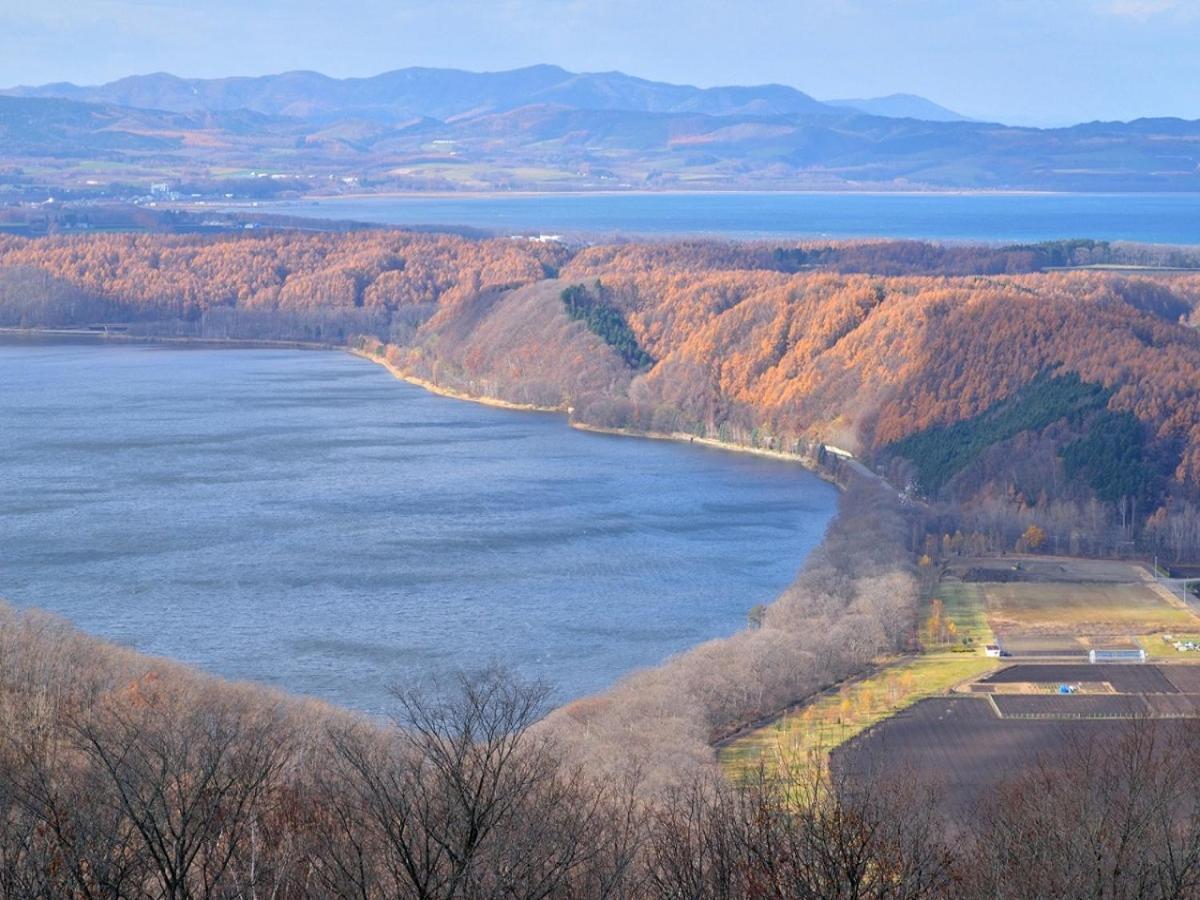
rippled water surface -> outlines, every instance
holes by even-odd
[[[386,686],[495,660],[553,681],[562,699],[602,688],[623,673],[740,626],[750,606],[776,596],[819,540],[837,502],[833,488],[791,464],[688,446],[575,432],[556,416],[509,412],[441,398],[400,382],[368,362],[337,353],[10,341],[0,344],[0,597],[60,612],[84,629],[148,652],[177,658],[226,676],[253,679],[373,712],[387,707]]]

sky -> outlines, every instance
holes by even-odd
[[[265,74],[296,69],[316,70],[335,77],[364,76],[413,65],[490,71],[551,62],[573,71],[619,71],[656,80],[702,85],[784,83],[826,100],[914,92],[970,116],[1018,124],[1053,125],[1101,119],[1171,116],[1200,119],[1200,0],[337,0],[0,0],[0,86],[65,81],[91,85],[134,74],[164,71],[191,78]]]

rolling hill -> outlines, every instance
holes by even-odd
[[[322,120],[359,117],[390,123],[423,117],[446,120],[540,104],[556,104],[580,109],[662,113],[690,112],[712,115],[787,115],[838,112],[801,91],[781,85],[701,88],[650,81],[618,72],[573,73],[552,65],[539,65],[504,72],[478,73],[452,69],[405,68],[366,78],[335,79],[316,72],[298,71],[266,76],[210,79],[185,79],[164,73],[134,76],[99,86],[83,87],[68,83],[16,88],[3,92],[15,96],[60,98],[186,113],[246,109],[269,115]]]
[[[898,93],[876,98],[841,99],[826,101],[828,105],[852,108],[873,115],[900,118],[911,118],[932,121],[970,121],[969,118],[920,96],[906,93]]]
[[[750,189],[981,189],[1099,191],[1200,191],[1200,122],[1154,118],[1039,130],[969,120],[912,95],[822,103],[786,85],[700,88],[643,80],[615,72],[577,74],[549,65],[498,73],[409,68],[361,79],[335,79],[310,71],[255,78],[183,79],[163,74],[139,76],[92,88],[65,84],[13,89],[0,96],[0,144],[11,167],[9,199],[43,199],[47,193],[127,199],[165,182],[176,194],[263,196],[262,186],[247,194],[230,180],[274,177],[271,194],[375,190]]]

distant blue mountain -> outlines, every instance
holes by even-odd
[[[16,178],[33,186],[46,160],[106,160],[131,181],[192,168],[272,172],[293,190],[310,189],[319,180],[356,185],[366,181],[382,189],[687,188],[903,188],[1200,191],[1200,123],[1167,118],[1088,124],[1044,130],[973,121],[912,94],[824,103],[785,85],[702,88],[649,81],[614,72],[576,74],[551,65],[494,73],[411,67],[368,78],[335,79],[309,71],[254,78],[185,79],[163,74],[138,76],[94,87],[59,84],[0,91],[0,150],[11,165],[37,161]],[[60,183],[98,182],[93,171],[58,167]]]
[[[477,73],[453,69],[405,68],[366,78],[335,79],[315,72],[298,71],[266,76],[207,79],[186,79],[163,73],[134,76],[97,86],[85,87],[67,83],[19,87],[1,92],[14,96],[64,99],[184,113],[248,110],[264,114],[322,120],[357,117],[389,122],[426,117],[442,120],[506,111],[529,105],[548,104],[591,110],[667,113],[691,112],[712,115],[788,115],[830,112],[831,108],[800,91],[781,85],[701,88],[650,81],[615,72],[576,74],[548,64],[501,72]]]
[[[895,118],[907,118],[941,122],[972,121],[969,118],[920,96],[906,93],[897,93],[882,97],[865,99],[841,99],[825,101],[827,105],[849,108],[873,115]]]

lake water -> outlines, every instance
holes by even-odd
[[[996,242],[1034,241],[1080,237],[1153,243],[1200,244],[1200,194],[963,194],[689,193],[685,194],[558,194],[538,195],[335,199],[278,204],[259,204],[259,210],[294,215],[400,225],[470,226],[498,231],[604,235],[713,235],[740,238],[771,237],[877,237]]]
[[[374,364],[340,353],[9,341],[0,352],[0,597],[61,613],[86,631],[235,678],[253,679],[371,712],[387,708],[386,686],[495,660],[555,683],[561,699],[601,689],[626,672],[743,625],[749,607],[777,596],[819,540],[836,506],[835,489],[793,464],[695,447],[576,432],[558,416],[504,411],[435,396],[396,380]]]

